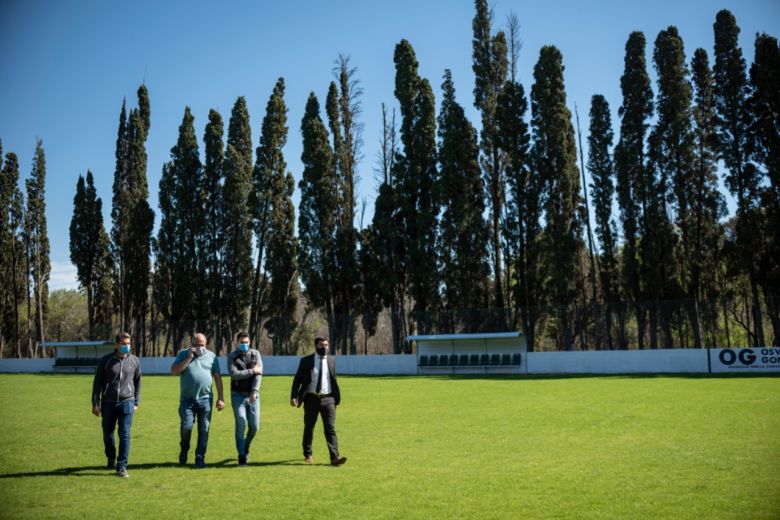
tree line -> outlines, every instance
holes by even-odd
[[[247,330],[255,343],[267,341],[273,354],[295,354],[312,315],[323,316],[331,342],[341,353],[358,353],[358,334],[367,342],[381,327],[393,352],[409,351],[403,338],[410,333],[521,330],[531,349],[611,349],[779,344],[780,332],[780,51],[775,36],[756,34],[754,63],[748,68],[738,43],[739,27],[727,9],[715,15],[713,65],[705,49],[696,49],[688,62],[681,34],[673,25],[656,35],[651,58],[657,79],[654,91],[648,70],[646,35],[632,31],[626,42],[618,134],[612,129],[612,111],[604,95],[592,96],[587,128],[588,158],[583,157],[579,112],[568,109],[561,51],[551,44],[540,49],[528,96],[516,70],[520,51],[518,18],[512,13],[499,31],[486,1],[476,0],[472,26],[473,102],[481,117],[479,131],[466,116],[449,69],[443,72],[438,110],[430,80],[421,76],[412,43],[402,39],[394,49],[396,110],[381,105],[382,140],[376,168],[378,188],[371,222],[358,215],[358,165],[362,158],[361,85],[348,56],[338,56],[323,108],[314,92],[309,95],[300,127],[303,145],[297,216],[291,200],[296,186],[283,154],[289,131],[284,79],[279,77],[269,98],[255,149],[245,98],[236,99],[226,129],[220,112],[210,110],[200,146],[192,112],[187,106],[159,186],[158,231],[154,236],[155,213],[148,203],[146,141],[152,118],[147,86],[138,88],[136,109],[120,108],[110,228],[107,232],[91,171],[77,180],[69,248],[86,300],[89,338],[106,337],[116,329],[131,330],[140,354],[166,354],[196,330],[207,331],[219,352],[238,331]],[[24,197],[18,187],[19,165],[10,151],[2,165],[2,315],[1,340],[15,356],[35,355],[35,344],[45,340],[49,267],[45,212],[45,154],[39,141]],[[736,213],[729,216],[718,184],[718,164],[723,164],[725,185],[736,202]]]

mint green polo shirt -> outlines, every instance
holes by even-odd
[[[212,375],[220,373],[219,358],[212,352],[207,350],[203,355],[194,357],[185,369],[180,375],[180,398],[198,400],[204,398],[210,397],[212,393]],[[175,362],[178,363],[186,359],[188,353],[188,349],[183,349],[177,355]]]

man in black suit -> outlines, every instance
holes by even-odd
[[[313,463],[312,452],[313,431],[316,424],[318,415],[322,415],[325,439],[330,453],[330,465],[339,466],[345,463],[347,459],[339,454],[337,435],[335,429],[336,408],[340,402],[340,393],[336,377],[335,360],[328,355],[329,343],[326,338],[316,337],[315,342],[316,353],[302,357],[292,384],[290,405],[294,407],[304,406],[304,428],[302,444],[304,459],[307,464]]]

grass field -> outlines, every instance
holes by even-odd
[[[1,375],[0,380],[0,518],[212,518],[230,516],[272,518],[780,518],[780,377],[572,377],[568,378],[340,377],[343,398],[336,424],[343,453],[350,459],[344,467],[330,468],[320,423],[315,431],[315,466],[303,465],[300,444],[303,412],[288,405],[290,377],[266,377],[263,382],[260,432],[253,445],[249,468],[236,467],[231,406],[221,413],[214,412],[206,468],[178,467],[178,379],[171,376],[144,376],[142,405],[134,421],[128,479],[120,479],[105,468],[99,419],[90,414],[91,375]]]

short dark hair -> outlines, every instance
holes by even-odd
[[[244,332],[239,332],[236,337],[238,341],[239,341],[244,338],[249,338],[249,337],[248,333]]]
[[[322,342],[324,341],[328,341],[328,338],[324,337],[318,337],[320,336],[316,337],[314,341],[314,345],[316,346]]]
[[[127,332],[121,332],[116,335],[115,340],[115,344],[120,344],[122,340],[127,339],[131,339],[131,335]]]

